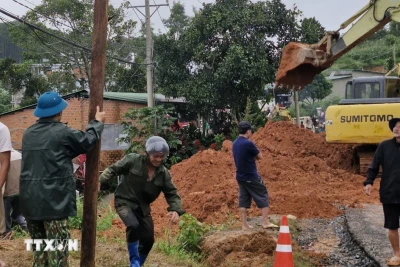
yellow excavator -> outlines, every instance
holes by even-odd
[[[361,175],[365,175],[377,146],[381,141],[391,138],[392,134],[388,126],[388,122],[391,118],[400,117],[400,78],[387,75],[367,78],[356,78],[346,84],[345,97],[338,105],[328,107],[325,114],[326,142],[331,143],[339,143],[356,144],[359,161],[359,171]],[[275,86],[281,86],[298,90],[302,90],[304,86],[310,83],[317,74],[328,68],[343,55],[359,44],[391,21],[400,22],[400,0],[370,0],[368,4],[340,26],[339,31],[329,32],[316,44],[307,44],[292,42],[284,47],[279,68],[277,73]],[[340,31],[347,27],[352,24],[351,28],[341,36]]]

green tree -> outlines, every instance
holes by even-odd
[[[169,18],[168,19],[164,19],[163,22],[169,30],[169,34],[173,36],[177,39],[178,39],[182,32],[189,26],[190,22],[190,17],[185,14],[185,9],[184,5],[179,2],[174,2],[172,7],[171,10],[171,14]]]
[[[6,89],[6,90],[10,95],[18,91],[23,90],[24,92],[24,96],[21,102],[20,106],[26,106],[37,102],[37,96],[51,89],[51,84],[48,82],[46,77],[38,76],[33,75],[30,70],[31,63],[28,61],[20,64],[16,64],[14,60],[9,58],[0,60],[0,79],[2,87]],[[59,92],[63,92],[60,89]]]
[[[332,83],[326,79],[323,75],[324,74],[318,74],[314,79],[312,83],[306,86],[303,90],[299,92],[299,100],[311,106],[315,106],[314,105],[317,100],[321,100],[328,96],[328,95],[332,93]]]
[[[17,61],[17,62],[21,62],[22,60],[22,51],[20,47],[13,43],[9,35],[8,26],[4,23],[0,23],[0,58],[11,58]]]
[[[25,64],[16,64],[15,60],[10,58],[6,58],[1,60],[0,61],[0,80],[3,88],[4,88],[11,94],[17,91],[18,90],[22,89],[27,71],[27,65]]]
[[[34,8],[34,11],[30,11],[24,16],[26,20],[70,41],[85,47],[90,48],[92,43],[93,21],[94,0],[42,0],[41,4]],[[86,50],[74,47],[55,38],[30,28],[24,25],[16,25],[11,29],[11,34],[15,42],[24,49],[26,57],[36,60],[37,63],[44,57],[50,60],[49,65],[57,63],[64,66],[75,65],[80,69],[82,75],[87,75],[90,83],[91,72],[90,74],[91,57],[90,53]],[[107,36],[107,53],[112,56],[122,58],[127,58],[132,51],[127,44],[135,29],[136,22],[125,18],[129,2],[125,1],[118,7],[109,5],[108,10],[109,18]],[[109,72],[106,72],[106,81],[115,76],[113,71],[119,68],[108,68]],[[116,64],[114,59],[107,58],[107,64]]]
[[[115,68],[114,75],[112,79],[114,82],[108,86],[107,90],[115,92],[146,92],[146,68],[140,65],[132,65],[128,67],[120,66],[116,65],[112,66],[113,65],[107,65],[106,72],[110,68]],[[143,59],[140,61],[136,60],[135,62],[140,63],[144,63]]]
[[[22,98],[20,106],[22,107],[37,103],[37,97],[44,93],[44,92],[48,91],[52,89],[50,85],[45,77],[32,75],[31,73],[27,73],[26,78],[24,84],[25,88],[24,97]]]
[[[396,36],[400,36],[400,23],[398,22],[393,21],[389,23],[389,28],[388,33]]]
[[[57,72],[53,72],[48,74],[47,77],[48,86],[51,90],[58,91],[59,94],[64,95],[74,91],[77,89],[76,85],[76,81],[73,76],[70,70],[66,69],[68,70],[62,70]]]
[[[198,11],[187,29],[176,39],[169,36],[161,36],[155,43],[155,49],[158,53],[157,58],[159,65],[157,73],[157,82],[161,90],[166,94],[172,96],[184,96],[192,107],[204,116],[208,117],[212,109],[230,107],[239,119],[246,106],[246,102],[249,97],[253,101],[264,97],[264,85],[273,82],[278,64],[281,48],[290,41],[299,40],[301,33],[301,29],[298,23],[301,13],[297,8],[289,9],[279,0],[263,2],[253,2],[249,0],[236,0],[228,1],[218,0],[213,4],[206,4]]]
[[[388,70],[392,69],[396,63],[395,61],[394,63],[394,57],[397,44],[398,40],[398,38],[394,35],[391,33],[387,35],[386,35],[384,39],[387,46],[392,47],[393,51],[393,53],[391,57],[390,56],[386,62],[386,66]]]
[[[378,40],[384,38],[385,38],[385,37],[389,32],[389,30],[385,27],[381,29],[373,34],[369,39],[370,40]]]
[[[7,90],[0,88],[0,114],[7,112],[11,110],[11,96],[9,92]]]
[[[314,17],[310,18],[306,18],[302,20],[301,25],[301,34],[300,41],[304,43],[313,44],[319,42],[321,38],[325,35],[325,29]]]

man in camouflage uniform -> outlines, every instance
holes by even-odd
[[[47,92],[40,96],[34,115],[40,119],[25,131],[22,141],[22,166],[20,180],[20,208],[27,221],[28,230],[32,239],[52,239],[65,240],[70,239],[68,220],[68,216],[76,216],[76,204],[75,181],[73,175],[72,159],[91,150],[99,139],[103,129],[105,116],[104,112],[100,112],[98,106],[95,119],[89,123],[85,132],[71,129],[61,122],[62,111],[68,106],[67,102],[54,92]],[[67,248],[48,252],[43,251],[47,244],[43,244],[40,251],[34,251],[34,267],[61,267],[68,266],[68,253]],[[35,245],[31,247],[35,250]]]
[[[169,146],[163,138],[157,136],[153,136],[148,139],[146,143],[146,155],[141,155],[133,153],[127,155],[119,161],[107,168],[100,177],[100,183],[104,183],[117,176],[122,175],[122,179],[115,192],[115,207],[118,214],[126,226],[126,237],[130,263],[130,267],[142,267],[154,243],[154,227],[151,215],[151,209],[150,204],[156,200],[162,191],[169,206],[167,215],[169,216],[172,223],[178,223],[180,215],[184,214],[181,203],[181,199],[167,169],[162,165],[169,152]]]

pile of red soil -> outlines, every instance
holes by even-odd
[[[291,214],[301,218],[329,218],[337,216],[342,211],[337,207],[341,205],[357,206],[363,203],[378,203],[378,193],[375,189],[370,197],[364,195],[362,183],[365,178],[351,172],[353,156],[353,149],[348,145],[327,144],[324,137],[305,129],[299,129],[295,125],[285,122],[268,124],[251,137],[262,153],[263,159],[257,163],[259,173],[265,182],[269,192],[271,213],[280,214]],[[233,160],[230,141],[225,141],[221,151],[209,150],[201,151],[187,160],[173,166],[171,170],[173,180],[179,191],[185,209],[200,220],[210,223],[221,223],[233,215],[237,218],[238,196],[238,189],[235,177],[235,166]],[[165,217],[167,206],[164,199],[162,197],[152,205],[156,228],[156,232],[165,227],[167,221]],[[259,210],[253,205],[250,211],[250,216],[260,216]]]
[[[268,259],[272,257],[276,246],[276,238],[266,231],[248,231],[244,232],[239,230],[240,231],[231,231],[217,232],[204,238],[201,243],[202,251],[203,255],[207,255],[206,262],[211,266],[219,266],[223,267],[227,266],[264,266]]]

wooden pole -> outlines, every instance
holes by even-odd
[[[84,201],[83,212],[82,233],[81,256],[80,267],[95,267],[96,228],[97,212],[98,180],[99,171],[98,170],[100,154],[100,139],[94,148],[87,153],[87,162],[86,160],[87,170],[85,176]],[[97,105],[103,111],[103,92],[105,81],[105,65],[108,13],[108,0],[95,0],[94,7],[94,27],[92,41],[91,81],[90,85],[89,110],[89,121],[95,118]]]

